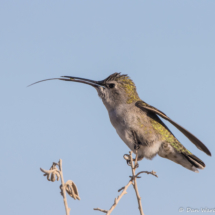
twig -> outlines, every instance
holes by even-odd
[[[68,209],[68,206],[66,196],[65,186],[63,176],[62,165],[62,161],[60,158],[59,163],[59,165],[58,163],[60,172],[62,187],[62,191],[64,203],[66,212],[66,215],[69,215],[70,209],[69,207]]]
[[[124,189],[120,195],[116,198],[115,197],[114,203],[110,209],[109,210],[107,214],[105,215],[110,215],[114,208],[115,208],[119,201],[122,197],[123,195],[127,194],[126,189],[127,191],[127,188],[134,182],[130,181],[129,182],[124,188]]]
[[[138,191],[137,183],[135,173],[136,167],[134,167],[134,165],[132,155],[132,151],[129,152],[131,164],[132,173],[134,182],[133,186],[135,190],[138,203],[139,208],[138,206],[141,215],[144,215],[141,202],[141,198]],[[136,154],[135,165],[136,166],[137,162],[136,164],[138,154]]]
[[[124,189],[126,188],[124,187],[121,188],[117,191],[119,192]]]
[[[139,177],[137,176],[143,173],[145,173],[153,175],[158,178],[158,175],[157,177],[156,172],[152,171],[150,172],[146,171],[142,171],[138,173],[135,177]]]
[[[94,208],[94,210],[97,210],[105,213],[109,213],[107,212],[109,211],[98,208]]]
[[[94,210],[97,210],[106,213],[106,215],[110,215],[114,208],[115,208],[119,201],[122,197],[124,195],[127,193],[126,191],[128,187],[132,184],[133,184],[134,189],[136,193],[140,214],[140,215],[144,215],[141,202],[141,198],[138,191],[136,179],[138,178],[142,178],[139,175],[143,173],[154,175],[156,177],[158,177],[154,171],[148,172],[150,171],[142,171],[138,173],[135,176],[135,171],[137,167],[138,169],[138,160],[137,162],[138,154],[136,149],[136,157],[134,160],[132,157],[132,151],[129,152],[129,156],[128,154],[126,154],[123,156],[125,160],[126,160],[128,165],[131,166],[132,174],[132,176],[128,176],[131,178],[128,184],[125,186],[119,189],[118,192],[123,191],[116,199],[115,197],[114,203],[111,208],[107,211],[99,208],[94,208]]]
[[[119,191],[123,190],[123,191],[116,199],[115,197],[114,203],[108,211],[106,210],[101,209],[97,208],[94,208],[94,210],[98,210],[102,212],[106,213],[106,215],[110,215],[111,213],[114,209],[118,203],[120,199],[121,199],[123,195],[127,194],[126,190],[127,190],[128,187],[132,184],[133,184],[132,180],[130,180],[128,184],[124,187],[119,190]]]

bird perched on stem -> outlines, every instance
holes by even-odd
[[[162,112],[154,107],[147,104],[139,98],[134,82],[126,75],[122,75],[119,73],[115,73],[101,81],[97,81],[81,78],[69,76],[63,76],[60,78],[47,79],[34,83],[35,84],[43,81],[52,80],[59,80],[83,83],[94,87],[97,91],[99,96],[102,100],[108,112],[112,124],[119,136],[135,154],[137,151],[138,161],[144,158],[151,159],[156,155],[166,158],[179,164],[186,168],[195,172],[199,171],[196,169],[204,169],[205,165],[204,162],[194,155],[183,146],[158,116],[168,121],[183,133],[196,147],[204,152],[211,157],[211,154],[207,147],[196,137],[184,128],[172,120]]]

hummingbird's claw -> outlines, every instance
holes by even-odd
[[[126,160],[128,166],[131,166],[131,160]]]
[[[135,144],[134,146],[134,150],[137,150],[141,147],[139,145]]]
[[[127,165],[131,166],[131,162],[130,157],[128,154],[124,154],[123,158],[126,160],[127,164]]]
[[[139,168],[139,164],[137,162],[134,167],[134,169]]]

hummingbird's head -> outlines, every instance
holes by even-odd
[[[122,75],[119,73],[113,73],[113,74],[109,76],[105,79],[101,81],[96,81],[88,79],[76,77],[68,76],[62,76],[62,78],[57,78],[47,79],[33,83],[34,84],[28,85],[30,86],[37,83],[49,80],[59,80],[77,82],[87,84],[94,87],[97,91],[99,96],[100,97],[107,108],[107,109],[111,109],[121,104],[130,104],[139,100],[140,100],[138,94],[137,94],[135,85],[133,81],[126,75]]]
[[[97,89],[99,97],[100,97],[105,105],[108,109],[111,109],[121,104],[130,104],[139,100],[140,100],[136,90],[136,87],[133,81],[126,75],[122,75],[119,73],[113,73],[113,74],[109,76],[105,79],[101,81],[100,80],[101,87],[100,85]]]

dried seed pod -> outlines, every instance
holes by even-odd
[[[72,180],[68,180],[65,184],[65,188],[67,192],[70,196],[76,200],[76,199],[80,200],[80,199],[77,187],[73,181]]]
[[[51,172],[51,177],[49,181],[50,181],[54,182],[57,177],[57,182],[59,180],[60,176],[59,172],[56,170],[52,173]]]
[[[46,176],[47,176],[47,180],[50,181],[54,182],[56,179],[57,177],[57,182],[60,178],[60,174],[59,171],[55,165],[53,168],[53,166],[49,169],[51,170],[45,170],[41,168],[39,169],[46,174],[43,175]]]

